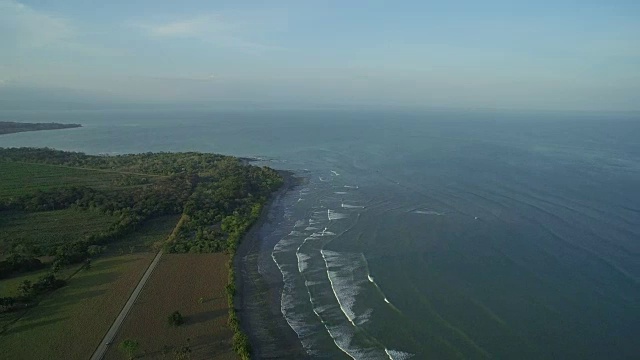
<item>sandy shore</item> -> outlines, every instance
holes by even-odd
[[[235,301],[242,328],[249,337],[253,351],[252,355],[254,359],[304,359],[308,357],[295,333],[288,325],[281,312],[280,303],[283,284],[281,274],[271,257],[271,252],[275,244],[282,238],[284,229],[278,229],[277,219],[282,219],[284,211],[283,199],[287,193],[299,185],[301,179],[294,177],[292,172],[280,171],[285,180],[284,185],[273,195],[258,221],[245,236],[237,251],[234,261],[237,294]]]

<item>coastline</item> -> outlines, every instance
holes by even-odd
[[[308,357],[296,334],[287,323],[281,312],[281,306],[280,302],[283,285],[281,273],[271,258],[271,250],[280,238],[277,233],[277,219],[282,218],[284,211],[283,198],[291,191],[300,185],[302,179],[294,176],[292,172],[279,170],[285,182],[272,196],[264,208],[258,220],[245,235],[237,250],[233,260],[233,264],[236,275],[236,293],[234,301],[242,331],[248,336],[252,349],[251,356],[255,359],[275,358],[282,359],[304,359]]]
[[[65,129],[78,128],[83,126],[80,124],[65,124],[52,122],[50,123],[28,123],[8,121],[0,121],[0,135],[4,135],[16,133],[37,131],[58,130]]]

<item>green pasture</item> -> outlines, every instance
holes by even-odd
[[[105,231],[119,218],[95,211],[72,209],[61,210],[42,212],[0,212],[0,252],[6,252],[13,244],[21,244],[28,247],[34,246],[46,249],[64,243],[82,239],[88,235],[95,234]]]
[[[126,174],[104,170],[87,169],[45,164],[13,162],[0,161],[0,199],[28,194],[38,190],[46,191],[54,188],[63,187],[82,186],[100,189],[121,188],[117,185],[123,177],[144,177],[150,180],[153,178],[139,175]]]

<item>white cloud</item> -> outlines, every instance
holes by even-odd
[[[13,0],[0,0],[0,48],[4,49],[8,54],[18,58],[23,54],[27,54],[29,60],[33,59],[31,51],[40,51],[40,58],[48,58],[54,55],[46,50],[60,50],[67,54],[99,57],[120,56],[124,54],[122,50],[105,47],[86,38],[87,32],[82,29],[78,29],[69,19],[43,12]],[[4,59],[0,55],[0,62]]]
[[[137,22],[132,25],[141,30],[148,35],[157,38],[186,38],[195,39],[211,45],[223,47],[236,48],[251,52],[259,52],[280,49],[280,47],[264,44],[256,41],[248,40],[251,36],[250,32],[255,32],[256,23],[247,26],[247,22],[230,17],[215,13],[199,15],[193,17],[163,22]]]
[[[0,28],[3,29],[4,34],[0,37],[0,41],[13,41],[17,47],[42,47],[57,44],[71,40],[75,37],[75,31],[71,25],[65,19],[37,11],[16,1],[10,0],[1,0],[0,5]]]
[[[207,15],[203,15],[187,19],[154,24],[140,24],[139,27],[145,30],[152,35],[162,37],[214,37],[222,35],[227,35],[233,30],[233,26],[226,21],[220,15],[211,14]]]

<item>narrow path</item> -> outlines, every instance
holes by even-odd
[[[118,316],[115,320],[91,358],[91,360],[101,360],[104,356],[120,328],[124,320],[128,314],[151,274],[159,262],[160,259],[163,252],[160,250],[147,269],[134,290]]]

